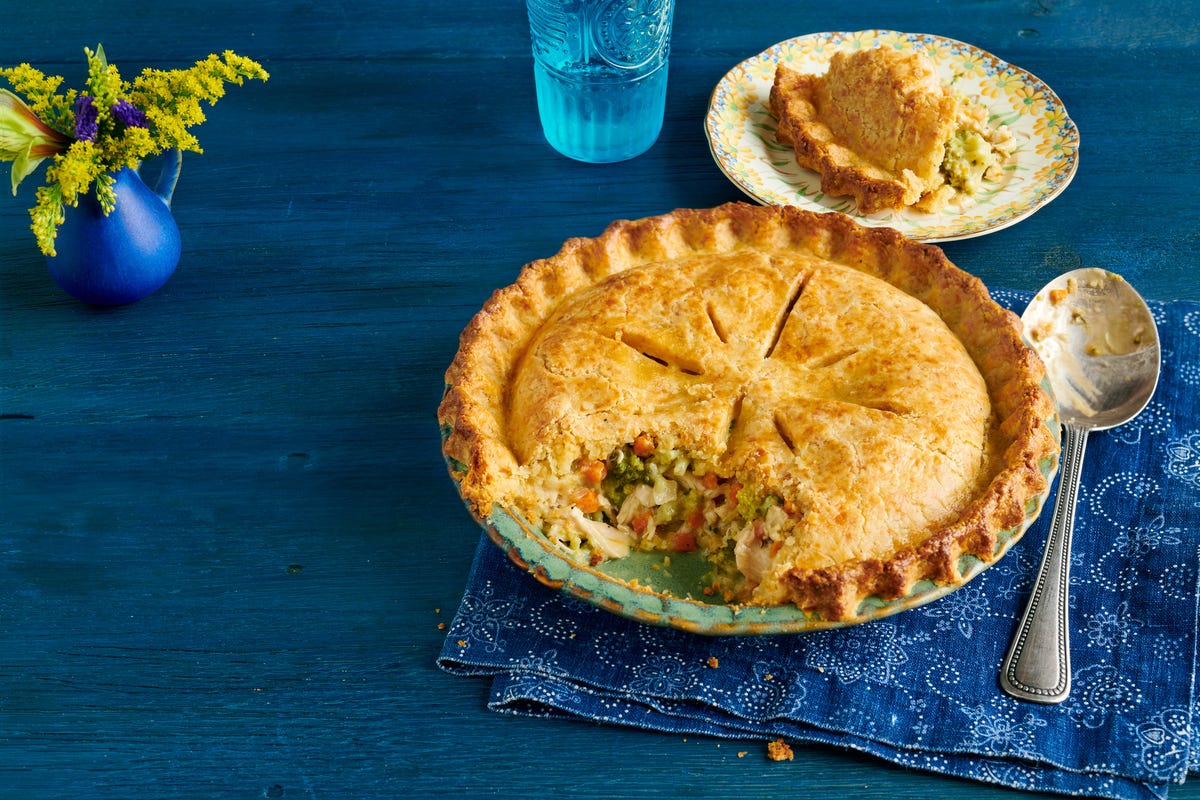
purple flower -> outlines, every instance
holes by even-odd
[[[76,99],[74,107],[75,113],[75,139],[82,141],[94,141],[98,132],[98,110],[94,105],[92,97],[85,95],[79,95]]]
[[[117,101],[112,107],[111,110],[113,117],[127,127],[147,128],[147,119],[145,113],[143,112],[127,100],[122,99]]]

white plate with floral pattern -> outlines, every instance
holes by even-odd
[[[870,30],[866,31],[816,33],[788,39],[737,65],[720,80],[713,93],[704,125],[712,153],[720,169],[749,196],[762,204],[791,205],[818,211],[839,211],[853,216],[863,225],[893,227],[917,241],[938,242],[969,238],[997,231],[1024,219],[1055,198],[1070,183],[1078,164],[1079,131],[1054,92],[1035,76],[971,45],[934,35]],[[767,105],[777,63],[785,63],[801,72],[824,73],[834,52],[878,47],[921,51],[932,60],[941,76],[959,91],[987,106],[992,120],[1009,127],[1019,145],[1004,169],[1003,176],[961,207],[952,204],[937,214],[908,209],[860,215],[852,198],[828,196],[821,192],[819,175],[796,164],[792,148],[775,140],[776,122]]]

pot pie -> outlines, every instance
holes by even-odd
[[[822,191],[833,196],[852,195],[861,214],[911,207],[924,211],[936,211],[956,199],[974,196],[1002,174],[1002,165],[1013,153],[1015,141],[1006,127],[989,125],[987,109],[943,84],[932,61],[920,52],[877,48],[850,52],[834,52],[826,75],[802,74],[780,63],[769,97],[769,108],[778,121],[776,139],[795,150],[797,164],[820,173]]]
[[[712,600],[768,606],[790,604],[825,620],[853,620],[864,598],[903,598],[922,580],[950,587],[965,580],[956,565],[964,554],[988,563],[999,557],[1004,536],[1018,536],[1030,508],[1048,488],[1043,466],[1059,452],[1051,400],[1041,386],[1043,364],[1023,342],[1018,318],[995,304],[980,281],[953,266],[938,248],[908,240],[891,229],[860,227],[845,215],[739,204],[614,223],[598,238],[569,240],[557,255],[525,265],[515,283],[494,293],[463,332],[438,413],[447,464],[472,514],[483,522],[496,506],[540,529],[552,547],[587,566],[636,551],[701,552],[710,559]]]

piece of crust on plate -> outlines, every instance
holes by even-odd
[[[861,214],[912,207],[932,212],[958,195],[974,195],[1011,153],[1011,135],[988,125],[986,111],[945,86],[931,60],[919,53],[879,48],[852,52],[840,51],[832,55],[827,74],[803,74],[779,64],[768,103],[778,121],[777,139],[794,148],[797,164],[821,174],[821,191],[833,196],[853,195]]]

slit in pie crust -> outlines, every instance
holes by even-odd
[[[623,556],[634,550],[702,551],[713,561],[713,599],[765,606],[792,604],[822,620],[853,620],[865,599],[905,597],[921,580],[951,587],[966,580],[956,565],[965,554],[990,564],[1048,488],[1044,462],[1058,458],[1052,402],[1042,387],[1043,365],[1022,339],[1019,319],[993,302],[981,282],[952,265],[939,248],[907,240],[892,229],[860,227],[848,217],[789,208],[731,205],[614,223],[598,238],[569,240],[556,256],[526,265],[514,284],[496,292],[463,332],[438,413],[447,463],[471,512],[482,522],[497,505],[540,528],[555,548],[584,565]]]

